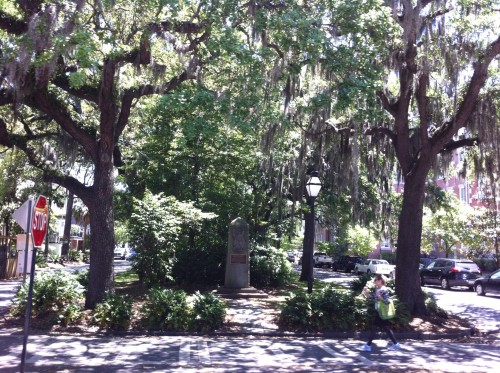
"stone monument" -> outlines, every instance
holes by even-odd
[[[249,234],[249,227],[245,220],[241,218],[237,218],[229,224],[228,247],[226,262],[225,280],[224,287],[218,288],[218,293],[225,297],[234,298],[251,298],[256,297],[260,298],[267,297],[267,294],[260,292],[256,289],[250,286]]]
[[[249,230],[248,225],[243,218],[237,218],[230,223],[229,227],[228,244],[228,248],[226,264],[225,281],[225,288],[244,288],[249,287],[250,281],[249,250]]]

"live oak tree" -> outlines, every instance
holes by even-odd
[[[399,33],[390,52],[388,86],[377,93],[391,120],[381,122],[368,131],[367,135],[384,134],[393,145],[404,183],[404,191],[398,231],[396,273],[396,293],[412,314],[425,314],[424,300],[420,287],[418,268],[420,252],[424,195],[426,182],[429,172],[438,162],[439,154],[478,142],[473,136],[480,126],[484,129],[495,124],[495,120],[486,120],[477,109],[480,101],[485,100],[481,90],[488,87],[489,70],[500,52],[498,12],[489,1],[461,1],[403,0],[385,2],[391,10],[393,19],[399,26]],[[461,128],[468,128],[462,139],[455,136]]]
[[[45,180],[59,184],[78,196],[88,208],[91,228],[89,289],[86,300],[86,307],[93,307],[103,299],[105,292],[113,290],[113,261],[114,237],[113,194],[115,167],[122,164],[119,141],[141,97],[170,93],[186,81],[199,78],[203,62],[215,56],[204,47],[211,36],[215,21],[223,20],[225,25],[232,25],[223,13],[233,4],[221,2],[95,1],[78,0],[65,2],[20,0],[0,2],[1,72],[0,105],[3,109],[0,119],[0,143],[7,147],[16,147],[24,151],[31,164],[43,170]],[[56,163],[44,158],[41,151],[41,140],[54,135],[49,129],[54,124],[59,135],[68,136],[89,162],[94,177],[89,184],[60,170]],[[29,112],[29,119],[20,127],[18,122]]]

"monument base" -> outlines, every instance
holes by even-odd
[[[221,297],[226,298],[268,298],[268,294],[265,293],[253,287],[239,288],[234,288],[218,287],[217,292]]]

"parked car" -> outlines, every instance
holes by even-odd
[[[295,263],[296,257],[294,252],[290,251],[289,251],[285,254],[287,254],[287,258],[290,263]]]
[[[351,272],[355,269],[355,265],[359,263],[362,263],[363,259],[364,258],[349,256],[345,255],[338,258],[332,262],[332,270],[335,271],[343,271],[347,273]]]
[[[114,258],[117,259],[121,259],[123,260],[127,258],[128,253],[128,249],[124,247],[115,247],[114,252]]]
[[[479,295],[486,295],[486,293],[493,293],[500,294],[500,268],[489,275],[487,275],[480,277],[474,281],[474,288],[478,296]]]
[[[368,259],[360,263],[355,264],[355,272],[358,274],[364,273],[369,274],[379,274],[388,275],[394,278],[395,266],[388,263],[388,261],[379,259]]]
[[[326,266],[327,267],[331,267],[333,259],[333,258],[329,256],[325,253],[319,252],[315,252],[313,255],[313,259],[314,267],[322,267]]]
[[[426,267],[420,270],[421,285],[432,284],[440,285],[444,289],[448,289],[455,286],[467,286],[470,290],[474,290],[474,283],[476,279],[480,277],[480,270],[476,263],[470,260],[442,258],[432,262]]]

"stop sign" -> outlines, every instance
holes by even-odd
[[[45,237],[47,231],[48,219],[48,211],[47,200],[45,196],[39,196],[35,205],[34,210],[32,226],[32,232],[33,236],[34,246],[41,246]]]

